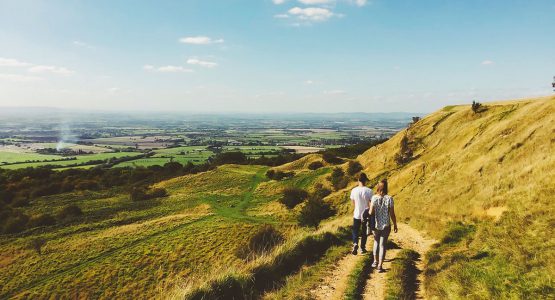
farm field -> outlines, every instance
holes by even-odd
[[[84,155],[70,156],[66,158],[72,158],[75,157],[75,159],[61,160],[57,161],[37,162],[21,163],[13,164],[15,162],[24,161],[26,160],[21,160],[21,157],[25,157],[28,153],[16,153],[12,158],[12,164],[5,165],[0,165],[0,168],[11,169],[15,169],[31,167],[48,166],[65,166],[77,164],[84,164],[92,161],[103,160],[108,160],[112,158],[120,158],[130,156],[136,156],[140,154],[136,152],[111,152],[107,153],[89,154]],[[36,157],[36,159],[43,159],[42,154],[28,154],[32,157]],[[55,155],[56,158],[61,159],[65,158],[65,157]],[[4,159],[3,158],[3,153],[0,153],[0,160]],[[47,155],[47,157],[51,157],[53,155]],[[54,157],[49,159],[55,159]]]

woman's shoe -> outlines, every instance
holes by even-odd
[[[353,248],[351,253],[354,255],[357,255],[358,251],[356,250],[358,250],[358,246],[359,245],[355,244],[354,243]]]
[[[372,268],[376,268],[377,267],[377,263],[378,262],[374,261],[371,266]]]
[[[385,271],[382,266],[379,266],[378,269],[379,274],[380,273],[384,273]]]

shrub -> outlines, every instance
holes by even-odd
[[[15,215],[14,215],[7,220],[5,224],[3,232],[6,233],[18,233],[24,231],[28,222],[29,218],[25,214],[19,213]]]
[[[331,194],[331,190],[328,189],[323,187],[324,186],[320,183],[319,183],[315,185],[313,195],[312,193],[312,197],[314,197],[322,199],[326,197]]]
[[[83,213],[82,210],[77,206],[72,204],[64,207],[58,212],[57,216],[58,220],[63,220],[72,219],[80,216],[84,214]]]
[[[323,154],[323,158],[327,163],[334,164],[339,164],[343,162],[343,160],[335,155],[329,152],[324,152]]]
[[[345,176],[344,172],[341,168],[337,167],[333,169],[332,173],[328,178],[335,190],[339,190],[346,187],[348,183],[348,179]]]
[[[281,199],[278,201],[283,204],[288,208],[291,209],[295,207],[297,205],[303,202],[308,196],[308,192],[302,189],[296,188],[287,188],[283,190],[283,194]]]
[[[98,183],[98,182],[91,180],[83,180],[85,181],[80,181],[76,183],[74,188],[77,190],[98,190],[100,187]]]
[[[266,175],[269,179],[273,180],[277,180],[277,181],[294,176],[294,173],[292,172],[285,172],[272,170],[268,170],[266,173]]]
[[[31,217],[28,224],[28,227],[51,226],[56,224],[56,221],[54,217],[48,214],[39,214],[39,215]]]
[[[148,193],[151,198],[159,198],[168,196],[168,191],[162,188],[153,188],[155,189],[151,189]]]
[[[284,241],[284,236],[271,225],[265,225],[257,231],[249,240],[248,242],[244,244],[237,248],[236,254],[239,258],[246,259],[251,258],[256,255],[259,255],[263,253],[271,250],[278,245]]]
[[[149,190],[149,189],[142,187],[136,187],[132,189],[130,193],[130,197],[132,201],[140,201],[157,198],[164,197],[166,197],[168,194],[166,190],[162,188],[157,188]]]
[[[316,170],[323,167],[325,165],[320,161],[315,161],[313,162],[308,165],[308,169],[312,170]]]
[[[8,203],[8,204],[12,202],[15,196],[13,192],[9,191],[4,191],[0,190],[0,201],[5,202],[3,203]]]
[[[474,101],[473,100],[471,107],[472,110],[475,114],[480,112],[482,109],[482,104],[478,102]]]
[[[226,152],[220,153],[213,158],[213,165],[234,164],[242,164],[248,162],[248,158],[247,157],[243,152],[237,151],[235,152]]]
[[[41,255],[41,251],[43,246],[46,244],[46,240],[42,238],[36,238],[32,240],[31,240],[28,245],[29,248],[34,250],[40,255]]]
[[[306,203],[306,205],[302,208],[298,217],[299,224],[302,226],[306,226],[317,227],[321,221],[330,217],[335,214],[335,210],[331,206],[331,205],[323,201],[322,199],[314,197],[310,197]]]
[[[449,224],[445,234],[443,238],[441,239],[441,243],[446,244],[452,244],[457,243],[464,239],[467,236],[475,231],[475,226],[468,224],[468,225],[461,222],[455,222]]]
[[[400,142],[400,148],[399,153],[395,154],[394,158],[398,165],[402,165],[407,163],[412,159],[413,155],[413,151],[410,147],[409,144],[409,140],[407,136],[408,135],[404,135]]]
[[[25,199],[19,199],[17,200],[12,203],[12,207],[24,207],[29,205],[29,201]]]
[[[349,161],[347,169],[347,173],[352,176],[359,172],[363,170],[363,168],[361,164],[357,161]]]

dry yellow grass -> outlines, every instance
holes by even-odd
[[[283,172],[306,170],[311,163],[318,161],[322,162],[326,167],[327,163],[322,159],[322,155],[320,154],[309,154],[299,159],[289,163],[273,168],[274,170],[285,171]]]
[[[476,253],[481,253],[474,262],[446,263],[428,286],[432,296],[458,298],[465,294],[477,298],[502,297],[519,297],[528,293],[540,296],[553,290],[555,274],[555,218],[555,134],[555,97],[486,103],[486,110],[475,115],[468,105],[447,107],[426,117],[379,146],[372,148],[358,157],[370,178],[389,178],[390,193],[395,197],[397,217],[439,238],[444,234],[448,224],[457,221],[476,225],[476,233],[463,245],[454,246],[444,254],[455,255],[451,261],[464,260]],[[396,163],[395,154],[399,152],[401,139],[406,135],[415,154],[413,160],[401,167]]]

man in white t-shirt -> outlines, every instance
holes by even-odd
[[[354,206],[353,221],[352,233],[353,245],[352,254],[356,255],[359,247],[358,242],[360,230],[361,232],[361,238],[360,247],[363,254],[367,252],[366,248],[367,234],[367,220],[364,219],[363,215],[366,209],[369,209],[370,203],[373,193],[371,189],[365,186],[368,181],[368,179],[365,173],[361,173],[358,180],[358,186],[352,189],[350,196],[351,201]]]

